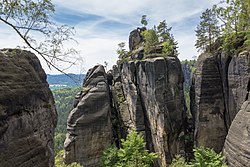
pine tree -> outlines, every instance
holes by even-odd
[[[227,0],[226,3],[226,7],[217,7],[216,4],[214,8],[218,15],[218,17],[224,24],[224,33],[235,33],[237,36],[238,32],[240,32],[244,31],[249,30],[250,26],[250,1],[248,0]]]
[[[201,20],[195,31],[196,33],[197,38],[195,46],[199,49],[198,50],[206,51],[208,49],[209,53],[210,52],[213,50],[212,45],[219,36],[220,34],[220,29],[218,25],[218,21],[216,17],[216,14],[210,9],[206,9],[206,11],[202,13],[202,15],[200,18]]]
[[[111,147],[106,150],[102,159],[102,167],[150,167],[156,158],[158,157],[156,153],[150,153],[145,149],[146,143],[145,143],[142,135],[140,133],[139,135],[134,131],[133,131],[128,134],[126,140],[121,139],[122,145],[123,146],[119,149],[115,148],[116,147]]]
[[[154,29],[148,29],[150,30],[146,30],[142,32],[143,37],[145,40],[145,49],[144,47],[145,54],[148,54],[152,52],[153,51],[155,52],[157,44],[159,43],[157,35]]]
[[[176,55],[178,54],[177,51],[177,44],[178,44],[175,40],[173,36],[170,32],[172,28],[173,27],[169,27],[169,29],[166,22],[166,20],[161,21],[157,27],[157,34],[159,39],[160,40],[158,41],[163,43],[163,53],[168,54]]]
[[[125,48],[125,42],[122,42],[118,44],[118,49],[116,51],[120,60],[121,60],[125,59],[128,53],[127,52]]]

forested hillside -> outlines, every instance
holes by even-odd
[[[69,113],[73,108],[75,94],[76,96],[77,92],[79,92],[81,88],[79,87],[67,87],[67,88],[51,90],[54,96],[56,107],[58,115],[58,120],[55,132],[55,152],[57,153],[61,150],[63,149],[63,144],[65,139],[66,133],[67,118]]]
[[[66,74],[68,75],[62,74],[57,74],[55,75],[47,74],[47,81],[49,84],[51,89],[56,89],[64,87],[72,86],[73,87],[79,86],[81,85],[83,80],[85,76],[84,74]]]

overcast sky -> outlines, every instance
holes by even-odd
[[[194,44],[196,39],[194,30],[199,22],[199,18],[202,12],[207,8],[211,8],[213,4],[217,3],[221,0],[52,0],[56,6],[55,16],[54,14],[53,19],[57,22],[63,24],[67,24],[76,28],[76,33],[75,37],[79,44],[72,43],[71,45],[81,52],[80,53],[84,60],[84,64],[82,64],[77,67],[73,67],[65,72],[72,73],[78,73],[83,71],[82,67],[87,70],[97,64],[104,64],[104,60],[108,62],[110,68],[116,63],[118,55],[116,54],[117,44],[125,41],[128,46],[128,37],[131,30],[141,26],[140,21],[142,15],[147,15],[148,21],[148,27],[150,28],[158,24],[161,20],[166,20],[168,25],[172,27],[172,33],[178,42],[179,60],[191,59],[198,54]],[[22,45],[22,42],[12,29],[0,23],[0,48],[6,48],[15,47],[18,45]],[[46,72],[47,73],[59,73],[54,70],[50,71],[43,61],[42,64]]]

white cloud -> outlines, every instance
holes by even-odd
[[[85,61],[83,65],[84,69],[87,70],[98,63],[103,64],[106,60],[109,64],[109,68],[116,62],[117,58],[116,51],[118,42],[127,41],[129,33],[132,29],[140,25],[140,19],[141,15],[146,14],[149,20],[149,27],[159,23],[159,21],[166,19],[169,26],[173,26],[173,32],[175,37],[179,44],[180,59],[190,59],[197,54],[194,44],[196,40],[194,30],[199,19],[199,16],[203,10],[210,7],[214,4],[218,3],[221,0],[143,0],[145,1],[137,0],[126,0],[122,1],[116,0],[93,0],[89,1],[85,0],[52,0],[56,5],[58,14],[64,12],[71,15],[70,19],[74,20],[74,15],[78,17],[88,14],[100,17],[91,20],[91,17],[80,20],[77,20],[77,24],[75,25],[76,31],[76,38],[80,45],[76,45],[69,43],[68,46],[72,46],[81,51],[81,55]],[[14,47],[17,45],[22,45],[23,43],[17,35],[9,27],[5,26],[0,23],[0,48],[7,47]],[[117,27],[115,25],[104,26],[109,20],[127,26],[121,27],[122,26]],[[80,66],[71,68],[68,72],[79,73],[81,67]],[[49,71],[44,62],[41,62],[47,73],[55,73],[55,70]]]

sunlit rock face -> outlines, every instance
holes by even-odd
[[[53,144],[54,131],[57,120],[57,115],[54,104],[54,100],[46,79],[46,75],[40,64],[38,59],[32,52],[16,49],[4,49],[0,51],[0,166],[5,167],[54,167],[54,157]]]
[[[167,166],[171,161],[175,154],[180,154],[180,152],[184,152],[184,141],[181,139],[184,134],[184,126],[186,118],[185,111],[185,105],[183,91],[183,76],[180,61],[175,57],[158,57],[156,58],[147,59],[140,61],[133,61],[124,63],[118,68],[114,68],[113,94],[118,95],[117,97],[113,95],[117,110],[118,116],[120,116],[120,121],[123,131],[134,129],[144,135],[147,144],[147,148],[151,151],[158,152],[159,158],[155,165],[163,167]],[[120,76],[115,72],[120,69]]]
[[[202,54],[199,58],[196,67],[196,71],[193,77],[193,82],[191,88],[191,109],[194,119],[194,125],[195,129],[194,134],[194,141],[197,146],[203,146],[213,148],[217,151],[221,151],[227,132],[226,126],[224,121],[225,109],[223,91],[223,87],[219,68],[217,64],[217,57],[213,55],[209,54]]]
[[[239,110],[241,105],[249,98],[250,82],[250,74],[249,51],[244,51],[235,55],[231,55],[223,53],[211,54],[206,53],[201,55],[198,59],[196,66],[196,70],[194,74],[191,89],[191,109],[194,119],[194,125],[195,129],[194,134],[194,143],[198,146],[203,146],[212,148],[218,152],[222,150],[226,136],[231,124]]]
[[[229,167],[237,167],[250,166],[250,143],[249,145],[250,137],[250,102],[249,100],[245,102],[244,102],[242,106],[240,111],[238,112],[231,125],[225,142],[223,153],[225,156]]]
[[[66,163],[78,162],[85,167],[95,167],[100,166],[100,160],[104,150],[111,144],[111,139],[112,135],[110,116],[111,111],[110,96],[109,86],[107,82],[107,77],[103,66],[99,65],[89,70],[86,76],[83,86],[82,91],[77,95],[75,104],[74,108],[70,113],[68,117],[67,124],[67,133],[65,143],[65,159]]]

